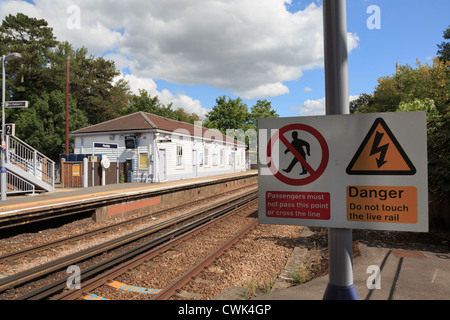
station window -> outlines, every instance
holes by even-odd
[[[224,150],[223,148],[221,149],[220,150],[219,162],[220,166],[224,166]]]
[[[210,148],[206,147],[204,149],[204,166],[207,167],[210,165],[209,162],[209,149]]]
[[[176,165],[178,168],[183,167],[183,146],[177,146],[176,151]]]

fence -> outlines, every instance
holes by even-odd
[[[61,187],[83,187],[84,167],[84,163],[81,161],[67,161],[63,157],[61,160]],[[126,177],[125,170],[125,163],[119,163],[119,171],[117,173],[116,162],[111,162],[110,167],[105,170],[105,184],[115,184],[118,182],[125,182],[123,177]],[[88,162],[87,169],[88,175],[87,186],[92,186],[92,174],[94,174],[94,186],[98,186],[102,184],[102,168],[99,162],[94,162],[94,170],[92,170],[92,162]]]

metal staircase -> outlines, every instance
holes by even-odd
[[[6,156],[5,167],[7,171],[7,194],[22,193],[33,193],[37,190],[54,191],[55,162],[33,148],[15,136],[6,136]]]

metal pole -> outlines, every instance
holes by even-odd
[[[70,56],[67,57],[66,74],[66,124],[65,143],[65,150],[66,154],[69,154],[69,85],[70,73],[69,75],[70,69]]]
[[[348,71],[347,33],[346,10],[346,0],[323,0],[324,37],[325,61],[326,115],[344,114],[349,114],[349,94]],[[352,229],[345,229],[329,228],[328,242],[329,252],[329,283],[326,289],[323,300],[358,300],[358,296],[353,284],[352,241]]]
[[[6,152],[5,148],[4,143],[6,143],[5,136],[5,80],[5,61],[6,57],[4,54],[2,57],[2,131],[1,138],[2,142],[1,151],[1,181],[0,179],[1,185],[0,187],[1,191],[1,200],[3,201],[7,199],[6,194],[6,179],[5,156],[5,152]]]

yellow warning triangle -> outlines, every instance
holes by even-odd
[[[346,170],[347,174],[352,175],[413,175],[417,172],[414,166],[383,119],[378,117],[375,121]]]

